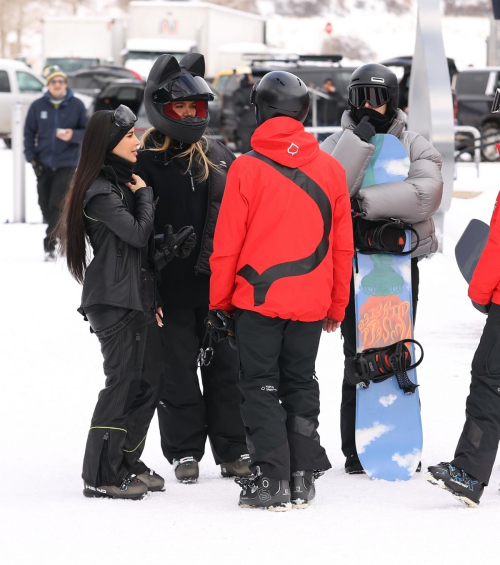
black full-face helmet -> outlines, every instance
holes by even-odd
[[[392,116],[396,111],[398,106],[399,90],[399,85],[396,75],[386,66],[379,64],[367,64],[360,67],[354,71],[350,79],[348,90],[348,94],[349,106],[352,114],[355,115],[357,109],[363,108],[367,101],[374,108],[380,107],[387,103],[387,115]]]
[[[291,73],[283,71],[273,71],[268,73],[258,82],[253,86],[251,97],[251,102],[255,107],[256,120],[259,125],[269,119],[280,116],[285,116],[293,118],[303,123],[309,111],[310,101],[309,93],[306,85],[300,78]]]
[[[174,56],[167,54],[161,55],[154,64],[149,74],[145,88],[144,101],[147,117],[151,125],[168,137],[185,143],[192,144],[200,140],[204,133],[209,122],[208,101],[213,100],[214,96],[210,88],[204,79],[205,67],[204,55],[196,53],[189,53],[182,58],[179,63]],[[172,106],[173,101],[196,101],[196,116],[181,118],[173,111]]]

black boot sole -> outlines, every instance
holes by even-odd
[[[248,509],[255,509],[268,510],[274,512],[284,512],[292,510],[292,503],[278,503],[274,505],[267,506],[253,505],[246,504],[241,502],[237,505],[241,508]]]
[[[122,496],[115,496],[108,494],[94,491],[90,491],[83,489],[83,495],[87,498],[101,498],[105,499],[124,500],[141,500],[147,496],[147,492],[136,495],[126,496],[128,497]]]
[[[188,478],[178,479],[177,480],[182,484],[193,484],[197,483],[198,479],[198,477],[186,477]]]
[[[467,506],[473,508],[477,508],[480,503],[474,501],[469,498],[454,491],[443,481],[434,477],[430,472],[424,473],[424,478],[431,484],[452,494],[454,497]]]

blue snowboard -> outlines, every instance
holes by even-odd
[[[357,384],[356,425],[356,447],[362,466],[371,479],[399,480],[409,480],[415,471],[421,459],[422,443],[422,431],[418,389],[414,394],[405,395],[398,385],[395,376],[380,383],[372,383],[366,389]],[[358,273],[354,264],[354,277],[357,332],[357,351],[388,345],[403,339],[413,338],[413,318],[411,288],[411,255],[402,256],[381,254],[368,255],[357,253]],[[376,134],[370,141],[376,148],[364,178],[362,188],[367,188],[378,184],[407,179],[410,163],[406,150],[397,138],[391,135]],[[411,381],[417,384],[416,373],[414,369],[407,373]],[[410,249],[411,233],[407,231],[406,251]]]

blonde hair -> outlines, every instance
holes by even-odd
[[[174,156],[174,158],[188,157],[188,165],[185,174],[193,168],[194,163],[198,172],[193,177],[199,182],[203,182],[207,180],[211,169],[215,171],[220,171],[220,166],[214,163],[208,158],[207,154],[209,142],[204,135],[200,140],[192,144],[184,151],[179,154]],[[167,151],[173,139],[163,134],[155,128],[151,127],[143,134],[140,145],[141,149],[145,149],[150,151],[161,152]]]

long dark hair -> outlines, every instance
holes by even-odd
[[[111,127],[110,111],[102,110],[93,114],[89,121],[84,134],[79,161],[68,191],[66,195],[58,222],[53,233],[53,237],[58,237],[61,245],[60,252],[65,254],[68,268],[71,274],[79,283],[83,283],[85,270],[87,266],[86,236],[84,223],[83,204],[84,195],[86,191],[97,177],[104,163]]]

